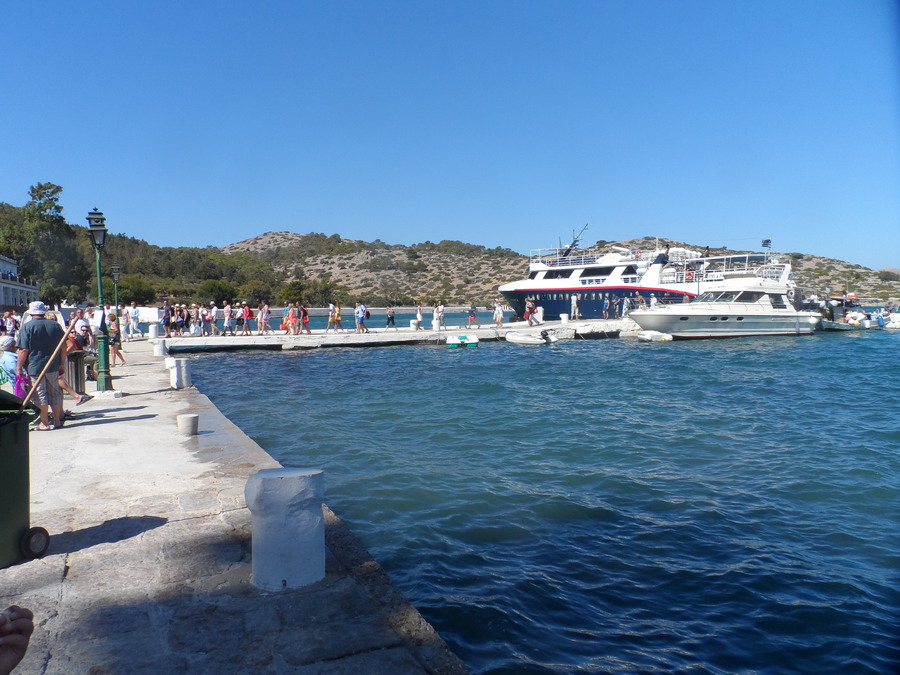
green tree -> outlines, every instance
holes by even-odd
[[[74,285],[84,287],[88,277],[88,271],[81,258],[75,239],[75,230],[65,222],[59,200],[63,188],[51,183],[39,183],[29,189],[30,201],[24,206],[22,237],[23,248],[19,262],[21,274],[35,278],[43,285],[57,289]]]
[[[280,290],[277,296],[278,301],[282,303],[287,303],[305,300],[304,294],[305,288],[305,283],[301,280],[297,279],[286,283]]]
[[[223,304],[226,300],[230,301],[237,297],[238,291],[234,284],[224,279],[220,280],[209,279],[200,283],[197,288],[195,294],[195,299],[199,302],[209,303],[211,301]]]
[[[139,275],[127,275],[120,280],[119,289],[120,302],[127,304],[134,302],[140,305],[149,305],[156,302],[157,294],[154,285]]]
[[[256,305],[272,297],[272,291],[270,286],[265,282],[257,280],[251,280],[241,285],[239,289],[239,295],[251,305]]]

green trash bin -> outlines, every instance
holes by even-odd
[[[6,391],[0,391],[0,568],[4,568],[25,560],[41,557],[49,548],[49,535],[45,529],[30,526],[30,503],[29,424],[38,414],[32,407],[20,412],[21,400]]]

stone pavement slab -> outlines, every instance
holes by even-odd
[[[32,524],[50,530],[51,544],[47,556],[0,570],[0,605],[24,605],[34,610],[37,627],[27,656],[15,673],[23,675],[183,673],[338,674],[466,673],[466,669],[355,538],[346,525],[325,506],[327,558],[325,580],[304,588],[276,593],[263,592],[250,585],[250,515],[244,504],[243,488],[248,476],[260,469],[280,466],[195,389],[172,390],[163,357],[153,356],[149,341],[127,343],[128,366],[113,368],[114,384],[121,398],[97,398],[73,409],[75,417],[60,430],[31,433]],[[185,413],[199,414],[199,436],[179,436],[175,417]]]

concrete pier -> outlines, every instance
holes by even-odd
[[[267,335],[225,336],[189,336],[169,338],[151,341],[157,344],[164,341],[166,350],[170,353],[196,351],[221,351],[245,349],[280,350],[297,350],[336,347],[359,347],[444,344],[448,335],[471,334],[477,336],[480,342],[505,341],[505,335],[511,332],[536,333],[546,330],[562,339],[582,340],[634,336],[640,330],[636,323],[627,319],[584,321],[547,321],[539,325],[529,327],[525,322],[506,324],[499,328],[483,324],[481,330],[462,326],[448,326],[446,330],[417,330],[406,327],[395,329],[370,329],[370,333],[356,334],[352,329],[339,333],[318,330],[309,335],[286,336],[282,330]],[[430,328],[431,321],[422,321]]]
[[[113,368],[113,383],[122,398],[96,398],[78,407],[63,429],[30,433],[31,467],[31,524],[49,529],[51,541],[47,556],[0,570],[0,605],[18,604],[34,610],[36,627],[27,655],[15,675],[135,674],[188,673],[195,675],[244,674],[459,674],[467,670],[354,537],[347,526],[324,505],[325,579],[300,588],[271,593],[251,585],[251,515],[245,504],[244,489],[250,474],[280,465],[218,411],[197,389],[172,389],[162,356],[154,356],[151,341],[126,342],[128,366]],[[182,436],[175,421],[181,415],[198,415],[199,434]]]

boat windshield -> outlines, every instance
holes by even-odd
[[[760,292],[754,291],[745,291],[740,293],[736,299],[736,302],[753,303],[758,302],[765,294]]]
[[[722,292],[717,291],[715,292],[706,292],[700,295],[697,299],[697,301],[704,302],[733,302],[738,293],[730,291]]]

